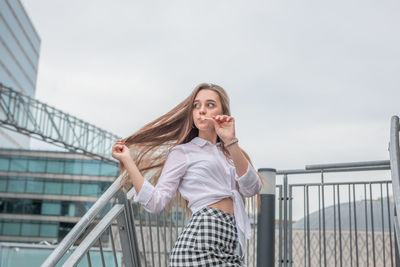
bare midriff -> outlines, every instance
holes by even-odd
[[[219,201],[209,205],[207,206],[210,207],[216,208],[232,215],[234,215],[233,202],[232,198],[230,196]]]

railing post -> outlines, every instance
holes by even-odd
[[[276,169],[259,169],[259,173],[262,175],[263,179],[264,185],[260,193],[261,201],[260,206],[260,210],[258,214],[257,233],[257,266],[275,266],[275,195],[276,173]]]
[[[118,202],[124,205],[124,219],[117,220],[118,224],[122,250],[124,258],[125,266],[141,267],[140,251],[139,250],[136,233],[135,226],[134,217],[130,201],[127,198],[125,192],[124,194],[121,189],[118,195]]]

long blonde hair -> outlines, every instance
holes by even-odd
[[[197,86],[187,98],[167,113],[147,124],[137,132],[122,140],[130,150],[134,160],[139,170],[145,179],[148,179],[151,184],[156,185],[160,176],[163,167],[170,149],[177,145],[190,142],[194,138],[198,136],[198,130],[194,125],[192,113],[193,109],[193,103],[198,92],[205,89],[212,90],[216,92],[219,96],[222,107],[223,115],[231,115],[228,96],[224,89],[218,85],[207,83],[202,83]],[[185,207],[187,212],[190,213],[190,211],[187,207],[188,201],[184,200],[177,189],[176,195],[181,206]],[[223,141],[218,138],[223,152],[227,159],[231,161],[229,153],[225,147]],[[125,170],[124,166],[120,162],[119,167],[120,174]],[[172,200],[168,205],[167,211],[169,212],[173,202]],[[247,153],[242,150],[246,158],[250,161]],[[125,185],[129,184],[128,179],[124,180]]]

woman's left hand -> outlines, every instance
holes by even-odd
[[[229,142],[235,138],[235,127],[234,118],[230,116],[226,115],[217,115],[212,117],[215,129],[217,134],[220,138],[225,143]]]

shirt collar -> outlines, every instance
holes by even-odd
[[[204,147],[207,143],[211,145],[213,145],[215,144],[213,144],[209,141],[199,137],[196,137],[192,139],[191,142],[201,147]],[[215,145],[218,146],[220,146],[220,142],[217,142]]]

